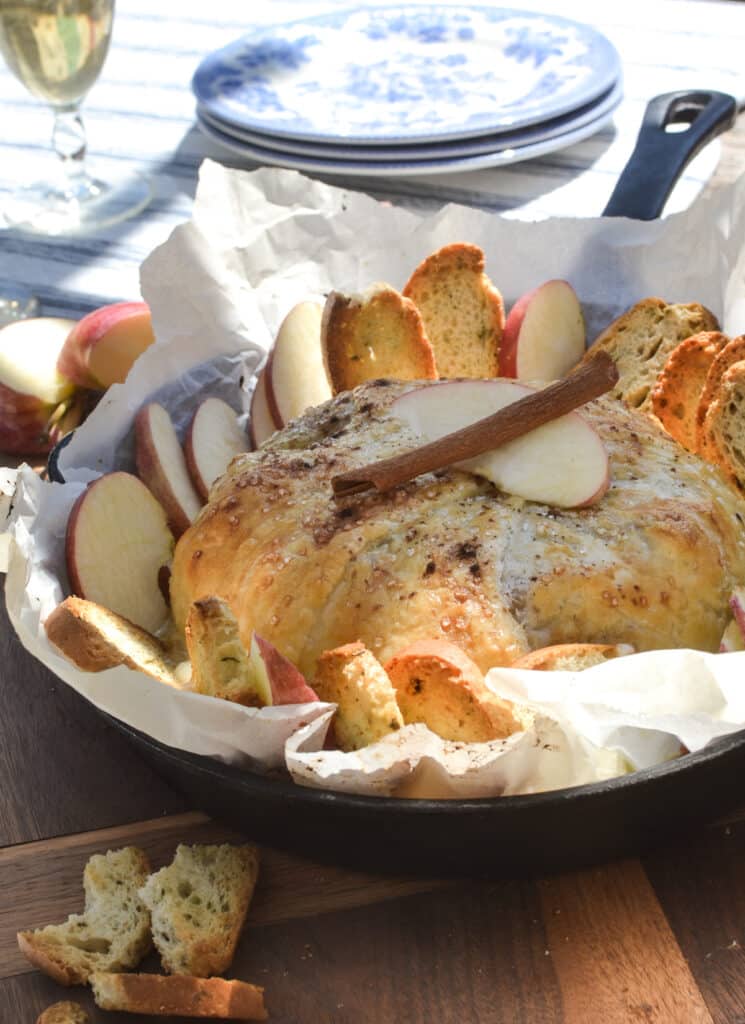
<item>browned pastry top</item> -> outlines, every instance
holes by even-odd
[[[454,470],[428,474],[392,492],[334,500],[330,477],[413,446],[418,442],[390,412],[391,400],[413,385],[371,381],[316,408],[273,437],[261,450],[238,457],[211,493],[209,503],[177,545],[171,581],[173,616],[181,629],[191,601],[213,594],[226,600],[238,618],[244,643],[257,630],[312,678],[320,653],[344,643],[361,640],[383,661],[414,640],[441,636],[461,645],[483,669],[508,663],[529,649],[565,642],[633,644],[638,650],[674,647],[716,650],[728,616],[727,602],[733,588],[745,580],[745,505],[715,468],[685,451],[648,418],[604,397],[582,409],[602,437],[610,456],[612,484],[604,498],[591,507],[569,511],[506,496],[485,480]]]

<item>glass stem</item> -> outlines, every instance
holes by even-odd
[[[63,108],[55,108],[52,141],[55,152],[60,159],[65,177],[65,190],[71,199],[78,197],[88,189],[88,178],[85,160],[87,145],[86,134],[81,114],[77,105]]]

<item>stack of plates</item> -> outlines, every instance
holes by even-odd
[[[200,127],[210,138],[258,162],[332,174],[398,176],[474,170],[528,159],[573,144],[595,133],[609,118],[622,99],[620,57],[610,42],[594,28],[556,16],[497,8],[429,5],[346,10],[256,32],[210,55],[200,65],[192,81]]]

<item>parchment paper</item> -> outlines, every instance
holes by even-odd
[[[590,338],[626,307],[648,295],[708,305],[731,335],[745,331],[745,180],[682,213],[655,222],[555,219],[526,224],[453,204],[432,215],[405,210],[283,170],[233,171],[207,160],[203,166],[192,221],[181,226],[145,261],[141,273],[142,295],[152,309],[157,341],[136,363],[125,384],[113,387],[62,453],[58,465],[68,484],[43,483],[27,466],[19,471],[8,527],[6,598],[11,619],[26,649],[97,706],[168,745],[266,770],[285,767],[298,783],[360,793],[451,798],[532,792],[597,780],[666,760],[745,726],[745,698],[740,696],[745,654],[712,655],[683,651],[637,654],[579,673],[533,673],[499,669],[488,674],[489,686],[522,707],[526,728],[508,740],[469,745],[444,742],[422,726],[410,726],[363,750],[349,753],[322,750],[333,706],[314,704],[256,710],[170,688],[124,667],[91,675],[78,671],[48,644],[42,623],[69,590],[64,564],[64,534],[69,509],[86,482],[113,468],[133,469],[131,431],[135,411],[153,396],[167,406],[182,430],[198,398],[219,394],[245,417],[254,374],[286,313],[299,300],[322,297],[331,287],[354,292],[382,279],[400,289],[420,260],[444,243],[469,240],[485,249],[488,271],[509,304],[527,290],[554,276],[571,280],[584,306]],[[0,484],[7,505],[14,481],[5,477]]]

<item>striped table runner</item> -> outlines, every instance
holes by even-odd
[[[65,240],[41,239],[0,228],[0,290],[23,283],[40,296],[42,313],[76,316],[105,302],[138,297],[138,269],[142,260],[175,226],[189,217],[199,164],[206,155],[232,166],[244,166],[240,158],[205,138],[195,125],[190,79],[201,58],[260,24],[272,24],[352,5],[348,0],[277,0],[270,4],[242,4],[232,0],[213,0],[208,4],[187,0],[174,4],[144,0],[118,0],[112,45],[102,73],[83,106],[90,150],[102,171],[148,172],[154,179],[155,200],[138,218],[88,236]],[[469,173],[408,179],[350,179],[349,186],[400,202],[435,208],[446,200],[476,205],[514,217],[531,219],[557,215],[590,216],[599,215],[632,149],[646,101],[655,94],[680,88],[717,88],[745,98],[742,55],[745,50],[745,9],[741,3],[697,0],[633,0],[617,4],[577,0],[510,0],[509,7],[544,10],[596,24],[619,49],[624,66],[625,99],[609,124],[587,141],[532,161]],[[52,115],[0,65],[0,202],[16,184],[41,175],[51,159],[48,148]],[[718,162],[719,142],[714,142],[689,167],[668,205],[668,210],[685,209],[709,178]]]

